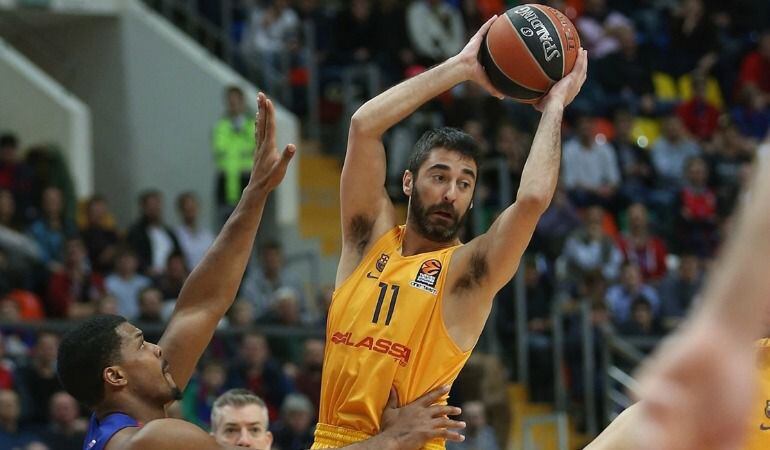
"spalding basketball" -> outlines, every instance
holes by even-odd
[[[571,71],[577,58],[580,41],[576,28],[566,16],[557,10],[547,6],[536,4],[526,4],[511,9],[496,19],[491,26],[480,49],[479,58],[492,84],[502,93],[518,101],[526,103],[535,103],[546,94],[550,87]]]

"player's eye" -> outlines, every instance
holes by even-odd
[[[445,179],[446,178],[442,175],[438,174],[433,176],[433,179],[438,182],[443,182]]]

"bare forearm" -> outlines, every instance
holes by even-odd
[[[383,434],[379,434],[364,441],[358,442],[341,448],[340,450],[402,450],[395,439]]]
[[[531,200],[545,211],[552,198],[558,181],[561,158],[561,131],[563,107],[556,105],[549,105],[543,112],[531,149],[523,170],[519,189],[517,195],[517,201],[524,201]]]
[[[724,245],[723,254],[712,269],[707,283],[702,291],[703,300],[700,317],[724,327],[742,342],[749,342],[759,338],[763,330],[763,322],[770,307],[770,276],[765,263],[770,252],[770,174],[770,162],[759,159],[755,177],[749,189],[750,200],[740,206],[737,214],[734,228]]]
[[[210,309],[213,315],[221,318],[230,306],[236,294],[252,249],[256,233],[260,223],[268,193],[251,184],[245,191],[241,199],[214,242],[202,260],[190,275],[180,294],[176,310],[204,308]]]
[[[351,127],[355,127],[356,131],[362,134],[370,136],[380,136],[425,103],[458,84],[467,80],[467,68],[463,66],[458,58],[454,57],[441,64],[421,74],[404,81],[372,99],[367,102],[357,110],[352,119]]]

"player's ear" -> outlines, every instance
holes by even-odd
[[[272,446],[274,437],[273,436],[272,432],[268,431],[267,430],[266,435],[268,442],[267,447],[269,448]]]
[[[111,386],[116,387],[128,385],[127,384],[128,381],[124,370],[119,366],[107,366],[103,371],[103,379]]]
[[[403,174],[402,187],[403,191],[407,196],[411,196],[412,191],[413,187],[413,175],[411,171],[407,170]]]

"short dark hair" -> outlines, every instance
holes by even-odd
[[[17,137],[13,134],[9,133],[5,133],[0,136],[0,148],[13,147],[18,147],[18,141]]]
[[[229,95],[233,93],[240,95],[242,97],[244,97],[244,93],[242,89],[239,86],[235,85],[230,85],[226,87],[225,91],[226,95]]]
[[[442,127],[426,131],[415,144],[414,149],[410,157],[408,165],[408,170],[416,177],[420,168],[427,159],[432,151],[437,148],[442,148],[460,153],[462,155],[473,160],[478,168],[479,150],[478,143],[474,140],[472,136],[459,129],[451,127]]]
[[[113,315],[98,315],[88,319],[66,334],[62,340],[58,350],[57,367],[59,381],[66,390],[81,403],[89,407],[93,407],[99,404],[104,398],[104,387],[102,373],[104,369],[120,360],[120,352],[121,340],[116,330],[118,326],[127,321],[124,317]]]
[[[198,198],[196,194],[192,191],[186,191],[181,193],[177,196],[177,197],[176,201],[178,210],[179,209],[181,209],[183,205],[186,200],[190,199],[196,202],[198,202]]]
[[[139,196],[139,203],[143,206],[150,198],[155,197],[162,198],[162,194],[160,190],[156,189],[147,189],[143,191],[142,191]]]

